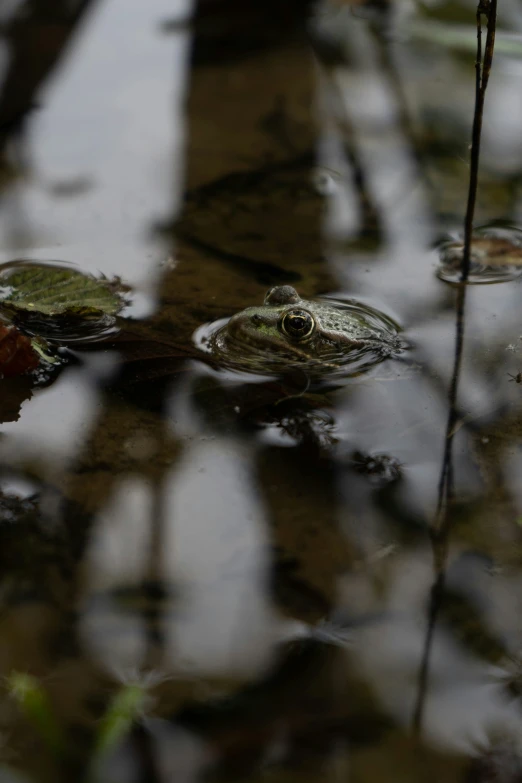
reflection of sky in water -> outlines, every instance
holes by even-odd
[[[82,612],[82,630],[85,645],[101,660],[107,669],[117,671],[128,669],[138,670],[145,654],[146,644],[142,616],[137,612],[131,611],[103,592],[122,586],[137,586],[145,580],[146,556],[153,509],[152,487],[141,479],[128,477],[116,485],[112,496],[96,519],[85,560],[85,575]],[[98,601],[93,606],[88,603],[98,597]]]
[[[157,263],[164,260],[166,251],[148,237],[153,223],[171,214],[181,195],[183,119],[180,113],[185,89],[185,65],[188,41],[187,35],[163,35],[159,23],[183,12],[189,2],[165,0],[144,3],[139,0],[109,0],[97,4],[86,18],[79,35],[64,58],[64,65],[50,81],[42,97],[42,107],[33,115],[30,130],[30,156],[33,168],[28,181],[17,185],[0,224],[0,243],[5,249],[5,258],[24,255],[36,258],[55,258],[75,262],[87,271],[117,274],[150,290],[151,278],[158,274]],[[47,188],[66,181],[85,180],[86,192],[65,198],[53,196]],[[15,238],[16,250],[10,247]],[[18,228],[14,238],[13,224]]]
[[[24,0],[3,0],[3,1],[0,7],[0,20],[4,21],[10,18],[10,16],[22,6]]]
[[[397,556],[387,584],[386,607],[393,619],[359,631],[352,642],[353,658],[351,663],[368,676],[385,706],[405,727],[409,727],[418,685],[418,664],[425,641],[425,626],[426,598],[429,594],[433,577],[430,553],[412,549]],[[494,667],[471,656],[445,628],[438,627],[433,644],[431,678],[424,727],[426,740],[435,747],[469,752],[478,743],[485,741],[488,731],[505,731],[507,727],[522,736],[522,722],[512,698],[503,692],[496,679]]]
[[[76,453],[83,445],[83,439],[88,433],[95,415],[97,395],[97,390],[90,385],[86,373],[72,369],[66,372],[48,389],[36,391],[31,399],[23,403],[23,414],[18,421],[0,425],[5,438],[0,442],[0,452],[9,456],[9,460],[14,460],[16,455],[33,455],[44,460],[50,465],[56,462],[63,466],[75,457]]]
[[[253,675],[268,663],[273,643],[273,615],[266,595],[267,579],[266,530],[261,501],[249,475],[248,453],[231,441],[217,439],[212,442],[195,443],[188,448],[161,489],[138,478],[127,478],[118,485],[111,499],[97,518],[87,557],[85,607],[82,623],[85,642],[101,659],[107,668],[114,670],[141,665],[146,647],[145,631],[139,611],[126,610],[103,592],[112,588],[138,586],[145,581],[152,526],[158,523],[154,493],[159,492],[165,529],[161,544],[160,575],[172,593],[166,600],[161,622],[167,638],[162,657],[166,671],[186,670],[203,674]],[[103,598],[89,608],[89,595]]]
[[[416,125],[420,117],[442,145],[452,142],[456,148],[447,160],[440,159],[441,172],[450,164],[459,168],[463,184],[468,177],[473,95],[463,74],[462,64],[442,46],[427,49],[419,60],[419,52],[403,34],[413,8],[403,9],[404,29],[398,12],[390,35],[389,70],[382,67],[380,46],[365,25],[354,22],[351,8],[336,8],[329,21],[325,10],[321,24],[347,53],[347,64],[334,68],[322,82],[322,106],[329,121],[328,134],[336,124],[340,138],[346,132],[363,172],[368,194],[382,221],[382,245],[367,252],[357,246],[344,253],[335,244],[342,238],[353,239],[359,227],[353,201],[353,172],[346,172],[346,156],[335,136],[326,147],[325,162],[339,177],[330,199],[327,230],[334,237],[334,251],[329,255],[343,288],[379,299],[395,309],[406,324],[414,315],[424,317],[425,307],[438,309],[439,299],[445,293],[433,278],[434,264],[438,261],[430,246],[441,228],[431,211],[428,198],[426,161],[418,154],[423,148],[422,127]],[[488,93],[480,159],[486,170],[497,175],[518,173],[521,167],[520,114],[520,64],[516,59],[496,56]],[[450,200],[456,182],[447,179],[444,197]],[[462,187],[461,207],[455,209],[463,218],[467,190]],[[513,209],[520,221],[520,193]],[[417,133],[415,145],[404,118]],[[452,228],[462,230],[462,219],[458,217]],[[445,137],[443,130],[445,121],[449,124]]]
[[[212,442],[192,445],[184,454],[181,463],[171,477],[164,495],[168,523],[164,553],[164,567],[166,574],[175,574],[180,588],[180,615],[177,623],[169,628],[171,649],[177,649],[181,658],[192,659],[195,667],[202,672],[255,673],[268,662],[274,638],[271,632],[272,616],[266,591],[267,583],[266,521],[260,495],[253,485],[250,473],[250,452],[229,440],[218,438]]]

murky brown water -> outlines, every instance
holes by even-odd
[[[307,9],[300,3],[201,0],[196,10],[187,2],[124,0],[21,2],[2,5],[0,259],[58,260],[129,282],[135,292],[119,339],[68,353],[68,361],[39,383],[29,376],[0,380],[0,772],[0,781],[314,781],[517,781],[522,774],[522,450],[522,329],[517,261],[502,284],[459,287],[439,279],[437,243],[461,232],[466,197],[473,90],[474,4],[335,3]],[[409,349],[360,373],[309,384],[305,373],[277,378],[237,373],[208,361],[193,345],[194,330],[262,301],[267,287],[287,282],[306,298],[327,294],[381,310],[401,325]],[[497,52],[487,97],[476,224],[522,228],[521,6],[513,1],[500,4]],[[103,735],[113,699],[133,691],[140,699],[118,735]],[[12,673],[32,674],[46,704],[32,708],[12,692]],[[455,364],[455,346],[463,335],[462,355]]]

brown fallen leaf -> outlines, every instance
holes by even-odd
[[[0,323],[0,378],[7,378],[21,375],[37,368],[40,362],[38,353],[34,349],[29,338],[24,335],[15,327],[6,325]]]

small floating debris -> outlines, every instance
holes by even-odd
[[[511,227],[485,227],[476,230],[473,234],[471,247],[470,268],[467,284],[489,284],[507,282],[515,279],[522,275],[522,230]],[[437,276],[443,281],[457,284],[461,282],[461,274],[464,243],[462,237],[443,241],[439,246],[440,264],[437,270]]]
[[[519,372],[515,375],[508,373],[510,377],[510,382],[513,381],[517,383],[518,384],[522,383],[522,372]]]
[[[366,476],[372,484],[383,485],[397,481],[402,476],[402,465],[396,457],[382,453],[365,454],[359,451],[355,451],[351,458],[352,465],[357,472]]]
[[[331,169],[324,167],[315,169],[312,175],[312,184],[318,194],[322,196],[331,196],[338,192],[341,182],[341,174]]]

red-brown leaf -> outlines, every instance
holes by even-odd
[[[39,357],[37,353],[33,348],[29,339],[18,331],[15,327],[10,327],[0,323],[0,378],[14,377],[30,371],[36,368],[39,364]]]

